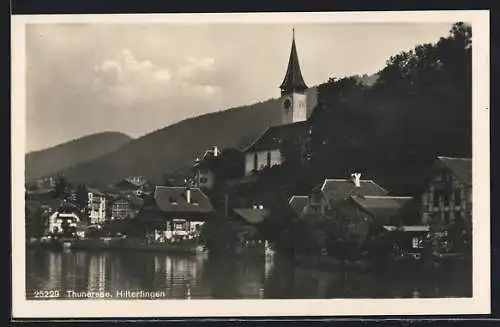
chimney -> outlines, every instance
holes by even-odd
[[[352,180],[356,187],[360,187],[360,180],[361,174],[359,173],[352,173],[351,176]]]
[[[214,157],[216,157],[220,154],[219,150],[217,146],[213,146],[213,151]]]

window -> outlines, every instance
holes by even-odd
[[[175,230],[178,231],[183,231],[184,229],[184,224],[182,223],[176,223],[175,226]]]
[[[417,237],[413,237],[412,240],[412,247],[413,249],[417,249],[422,248],[422,241],[421,239]]]
[[[200,183],[207,183],[208,182],[208,178],[206,177],[201,177],[200,179]]]
[[[270,168],[271,164],[271,152],[267,152],[267,166],[269,166]]]
[[[461,204],[461,195],[462,197],[461,189],[456,189],[454,192],[454,202],[456,206],[462,205]]]
[[[254,170],[257,170],[258,168],[258,154],[256,153],[254,153]]]

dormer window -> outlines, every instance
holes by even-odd
[[[171,197],[169,198],[170,204],[175,205],[179,204],[178,203],[174,198]]]

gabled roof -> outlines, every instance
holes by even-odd
[[[297,214],[301,214],[305,206],[306,207],[308,203],[308,196],[301,196],[295,195],[291,197],[289,201],[289,204],[293,211]]]
[[[437,156],[436,160],[441,163],[447,168],[460,180],[467,185],[472,185],[472,160],[473,159],[469,158],[447,157],[441,156]]]
[[[154,197],[157,207],[160,211],[173,213],[176,212],[187,212],[206,213],[210,213],[214,211],[214,209],[208,197],[198,188],[190,188],[191,199],[190,203],[187,202],[186,193],[186,187],[177,187],[157,186],[155,190]]]
[[[293,124],[271,126],[267,129],[251,144],[247,148],[242,151],[245,152],[253,152],[280,149],[282,141],[294,137],[303,138],[307,136],[309,129],[309,121],[300,121],[302,122],[291,123]]]
[[[144,177],[140,176],[133,176],[125,178],[124,177],[123,181],[131,184],[137,187],[140,187],[145,185],[146,183],[147,185],[147,181]]]
[[[144,200],[136,195],[135,194],[127,193],[120,193],[120,194],[114,197],[110,200],[111,204],[116,201],[122,199],[126,200],[127,201],[133,205],[137,206],[141,206],[144,204]]]
[[[380,222],[385,224],[390,222],[391,218],[396,217],[404,206],[408,203],[414,199],[411,197],[405,197],[383,196],[351,196],[350,199],[365,211],[372,215],[376,219]]]
[[[280,86],[282,93],[290,93],[295,91],[302,92],[308,88],[304,81],[301,71],[299,63],[297,51],[295,41],[295,37],[293,37],[290,55],[287,70],[283,81]]]
[[[241,208],[239,209],[234,209],[235,214],[236,213],[248,222],[248,223],[253,224],[257,224],[262,223],[269,214],[269,211],[265,209],[242,208]]]
[[[389,192],[371,180],[360,180],[360,186],[357,188],[353,181],[349,179],[326,179],[321,187],[321,191],[324,197],[329,201],[337,201],[341,200],[346,199],[353,195],[364,196],[386,196]]]

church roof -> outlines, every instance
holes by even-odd
[[[280,87],[283,93],[289,93],[295,91],[303,92],[308,88],[303,79],[298,59],[297,51],[295,41],[295,37],[293,37],[290,55],[287,70],[283,81]]]
[[[300,121],[302,122],[291,123],[293,124],[271,126],[267,129],[251,144],[243,151],[247,153],[250,152],[266,151],[271,150],[280,149],[282,141],[289,138],[294,137],[304,138],[307,136],[309,123],[308,121]]]

